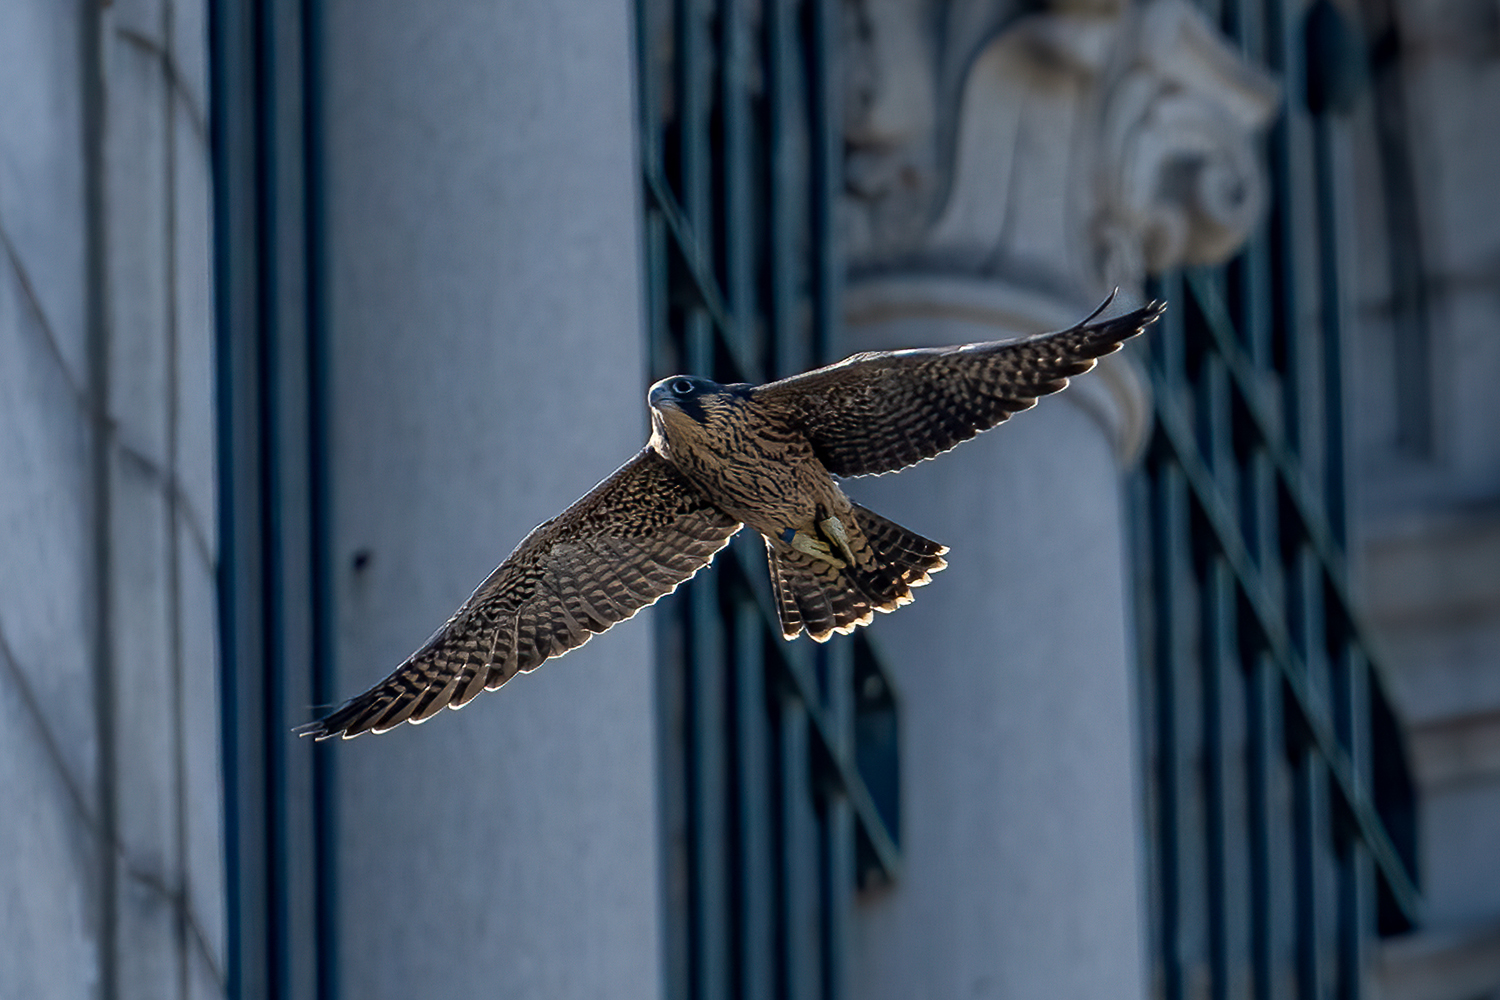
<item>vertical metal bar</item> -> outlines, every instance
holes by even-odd
[[[820,956],[821,930],[819,899],[819,836],[809,770],[810,738],[808,708],[793,692],[782,692],[779,711],[780,828],[781,944],[783,982],[780,993],[787,1000],[816,1000],[821,990]]]
[[[1208,920],[1210,995],[1214,1000],[1227,1000],[1230,994],[1229,922],[1230,890],[1228,883],[1229,804],[1228,777],[1231,749],[1226,743],[1224,710],[1226,682],[1237,669],[1236,592],[1233,576],[1224,558],[1215,558],[1212,565],[1202,617],[1205,636],[1203,662],[1203,709],[1205,774]]]
[[[1317,860],[1321,813],[1326,800],[1323,794],[1328,778],[1321,757],[1309,746],[1299,752],[1293,776],[1293,835],[1296,912],[1296,971],[1299,998],[1310,1000],[1320,997],[1321,987],[1320,923]]]
[[[252,263],[253,201],[242,194],[253,182],[253,132],[241,95],[251,86],[253,58],[247,6],[234,0],[222,0],[209,6],[210,125],[213,163],[215,316],[217,337],[215,360],[218,553],[217,608],[220,633],[221,745],[224,773],[227,987],[229,997],[269,996],[260,966],[250,957],[264,953],[263,876],[255,862],[262,857],[261,831],[247,820],[253,813],[249,797],[257,782],[252,772],[254,758],[242,751],[252,736],[247,725],[256,691],[250,681],[258,656],[257,633],[245,626],[251,621],[258,569],[253,543],[253,493],[245,484],[255,474],[245,459],[257,453],[248,439],[255,425],[248,387],[254,367],[253,337],[244,335],[258,324],[257,299],[248,263]],[[111,991],[108,949],[114,933],[102,927],[105,969],[101,970],[103,996]]]
[[[1373,874],[1368,848],[1350,830],[1340,838],[1337,875],[1338,893],[1336,913],[1336,971],[1338,1000],[1356,1000],[1363,994],[1364,942],[1374,931],[1369,901],[1372,896]],[[1363,659],[1347,640],[1335,674],[1335,726],[1339,742],[1348,754],[1357,795],[1361,798],[1369,794],[1368,753],[1365,744],[1365,729],[1360,724],[1356,706],[1369,697],[1365,682]]]
[[[771,750],[766,683],[765,626],[758,607],[749,599],[739,601],[736,608],[735,713],[739,842],[738,1000],[771,1000],[775,995],[776,919],[774,806],[770,768]]]
[[[1258,369],[1268,369],[1271,364],[1271,329],[1276,321],[1272,288],[1273,284],[1268,236],[1263,225],[1250,239],[1240,257],[1243,283],[1239,329],[1248,354]]]
[[[1320,290],[1320,329],[1323,402],[1324,458],[1323,480],[1326,511],[1331,532],[1341,547],[1347,542],[1346,439],[1342,387],[1342,301],[1339,246],[1341,233],[1338,188],[1334,173],[1332,134],[1335,125],[1326,115],[1313,121],[1313,159],[1318,215]]]
[[[1273,880],[1275,876],[1273,770],[1276,756],[1280,753],[1277,721],[1281,683],[1277,666],[1263,653],[1246,676],[1248,719],[1249,808],[1250,840],[1251,956],[1254,1000],[1272,1000],[1276,995]]]
[[[748,336],[755,307],[754,217],[750,93],[752,47],[745,0],[719,0],[722,129],[723,145],[720,161],[723,187],[723,210],[722,243],[724,294],[728,312],[734,320],[736,330]],[[745,378],[761,377],[764,372],[747,372]]]
[[[1187,517],[1186,487],[1180,468],[1170,461],[1159,471],[1152,534],[1157,572],[1156,603],[1156,721],[1158,809],[1161,879],[1161,928],[1163,955],[1163,1000],[1178,1000],[1186,996],[1182,943],[1183,925],[1183,888],[1182,797],[1185,793],[1186,776],[1182,773],[1187,761],[1180,742],[1178,700],[1179,643],[1178,606],[1180,589],[1185,582],[1179,576]]]
[[[309,686],[313,705],[331,704],[335,700],[336,638],[335,568],[331,474],[330,371],[326,293],[325,163],[322,72],[324,48],[322,0],[301,0],[303,165],[306,193],[303,223],[307,278],[305,311],[308,418],[307,451],[309,486],[311,608],[312,636]],[[313,900],[315,975],[315,995],[321,1000],[334,1000],[338,995],[338,869],[335,753],[314,751],[311,760]]]
[[[646,315],[649,359],[654,377],[664,377],[682,366],[673,342],[669,322],[668,258],[670,251],[670,236],[660,210],[652,209],[647,211],[645,223],[646,283]]]
[[[1338,947],[1337,954],[1337,1000],[1357,1000],[1365,995],[1364,982],[1367,963],[1365,955],[1366,942],[1374,937],[1373,902],[1374,871],[1368,848],[1358,838],[1350,838],[1340,858]]]
[[[828,787],[823,803],[824,821],[822,844],[823,974],[822,1000],[842,1000],[846,991],[847,975],[844,963],[849,951],[850,908],[857,877],[854,847],[854,824],[853,811],[843,787]],[[853,639],[842,639],[824,647],[825,699],[823,714],[826,724],[825,731],[833,735],[835,746],[831,748],[847,771],[854,770],[854,656]]]
[[[1369,849],[1353,832],[1346,836],[1340,858],[1338,916],[1338,1000],[1356,1000],[1364,994],[1365,941],[1374,935],[1374,869]],[[1348,754],[1357,795],[1365,800],[1372,792],[1369,706],[1369,664],[1352,641],[1346,638],[1336,678],[1334,723],[1340,743]]]
[[[678,128],[679,196],[698,248],[710,247],[713,231],[711,220],[711,156],[708,119],[712,97],[706,41],[707,13],[704,0],[675,0],[676,76],[676,103]]]
[[[1154,342],[1159,369],[1166,384],[1175,396],[1186,379],[1185,349],[1186,331],[1185,327],[1184,310],[1176,309],[1167,312],[1159,322],[1160,332]],[[1175,273],[1158,278],[1162,297],[1168,301],[1180,303],[1183,299],[1185,284],[1179,275]]]
[[[709,138],[709,116],[713,91],[709,77],[710,68],[704,0],[677,0],[676,9],[678,148],[680,196],[688,227],[693,237],[693,245],[681,249],[692,258],[698,274],[713,274],[711,251],[714,228],[712,222],[712,153]],[[685,320],[686,367],[694,373],[715,375],[714,329],[708,312],[700,307],[690,307]]]
[[[842,243],[836,232],[839,200],[843,187],[844,74],[841,59],[843,49],[841,5],[833,0],[804,0],[812,5],[813,27],[809,58],[813,81],[810,128],[814,139],[811,172],[812,245],[815,249],[815,310],[811,361],[825,361],[841,349],[842,297],[844,262],[840,254]]]
[[[688,589],[691,619],[690,722],[691,752],[688,759],[692,784],[692,930],[694,937],[694,996],[703,1000],[729,996],[730,971],[727,798],[724,791],[729,772],[724,736],[729,730],[724,671],[724,645],[716,587],[698,586]]]
[[[691,995],[690,969],[692,964],[689,926],[691,919],[691,832],[687,754],[690,711],[687,702],[686,591],[678,591],[658,604],[662,612],[653,618],[658,657],[656,676],[656,711],[659,754],[659,814],[663,832],[659,848],[662,869],[661,890],[665,915],[662,946],[665,1000],[688,1000]]]
[[[849,955],[851,906],[857,874],[854,849],[855,827],[854,815],[848,799],[841,791],[826,799],[822,841],[822,857],[824,928],[822,941],[823,971],[821,1000],[843,1000],[848,994],[849,975],[846,966]]]
[[[794,0],[764,0],[768,102],[769,202],[768,264],[770,271],[770,312],[774,373],[782,376],[803,369],[801,332],[798,328],[798,242],[803,228],[798,209],[800,188],[804,182],[799,156],[798,132],[804,126],[798,111],[798,87],[794,60],[797,44]]]

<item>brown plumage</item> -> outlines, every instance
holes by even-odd
[[[1165,306],[1158,302],[1113,320],[1093,322],[1109,303],[1069,330],[1011,341],[856,355],[836,364],[759,387],[678,376],[658,382],[648,393],[653,432],[646,448],[562,514],[534,529],[444,625],[384,681],[298,732],[321,739],[387,730],[406,721],[421,722],[577,646],[660,598],[700,570],[744,523],[763,535],[784,636],[790,640],[804,630],[820,642],[911,601],[911,591],[944,567],[947,549],[848,500],[835,478],[891,472],[938,455],[1052,393],[1156,320]]]

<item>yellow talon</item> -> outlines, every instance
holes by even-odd
[[[848,539],[847,534],[841,520],[836,516],[830,516],[818,524],[825,536],[833,540],[849,563],[857,562]]]
[[[839,569],[845,568],[848,564],[832,554],[830,547],[825,543],[799,530],[793,533],[790,542],[792,548],[814,558],[828,563]]]

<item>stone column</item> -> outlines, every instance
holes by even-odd
[[[849,484],[851,496],[952,547],[949,566],[909,609],[875,625],[901,689],[903,877],[859,908],[853,994],[874,1000],[933,997],[1082,998],[1146,996],[1143,841],[1122,479],[1149,422],[1147,398],[1126,350],[1005,427],[896,477]],[[848,294],[849,349],[866,350],[999,339],[1072,325],[1117,285],[1130,301],[1148,273],[1224,260],[1245,238],[1265,200],[1253,143],[1277,109],[1277,87],[1222,38],[1209,20],[1183,0],[1016,5],[998,22],[985,12],[1006,4],[966,3],[940,27],[921,5],[893,0],[852,0],[861,14],[851,47],[845,216],[855,285]]]
[[[922,997],[1088,998],[1145,996],[1138,774],[1121,469],[1139,445],[1148,399],[1129,359],[1117,356],[995,432],[894,477],[849,483],[851,495],[914,529],[951,546],[948,568],[901,613],[877,624],[902,698],[903,879],[895,888],[867,899],[858,911],[854,995],[875,1000]],[[863,286],[850,295],[850,333],[859,349],[997,339],[1065,325],[1079,310],[977,281],[910,279]]]
[[[329,233],[340,692],[352,695],[379,679],[428,636],[532,527],[561,510],[632,455],[644,442],[644,358],[629,3],[588,4],[331,0],[326,9]],[[427,724],[324,748],[338,756],[339,978],[345,996],[659,997],[662,992],[650,615],[622,625],[588,647]]]

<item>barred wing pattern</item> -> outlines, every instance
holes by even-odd
[[[1017,340],[856,355],[834,365],[772,383],[755,390],[755,398],[783,411],[807,436],[820,460],[833,475],[849,477],[896,471],[946,451],[1034,404],[1037,397],[1062,390],[1070,377],[1082,373],[1155,321],[1166,307],[1157,301],[1116,319],[1093,323],[1113,297],[1089,318],[1067,330]]]
[[[320,740],[384,732],[404,722],[422,723],[445,707],[460,708],[482,690],[494,690],[515,675],[576,647],[666,595],[709,563],[741,525],[704,499],[669,462],[647,448],[557,517],[535,528],[445,624],[385,680],[324,718],[297,730]]]

